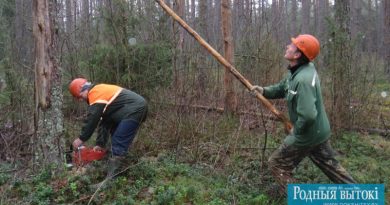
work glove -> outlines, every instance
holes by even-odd
[[[288,130],[287,133],[288,134],[286,138],[284,139],[284,143],[288,145],[291,145],[295,142],[294,129],[293,127],[292,129]]]
[[[252,87],[250,91],[251,95],[256,96],[256,91],[258,91],[262,96],[264,92],[264,88],[260,86],[256,85],[252,86]]]
[[[289,130],[288,131],[289,136],[290,135],[294,135],[294,128],[293,128]]]

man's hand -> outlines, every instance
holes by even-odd
[[[294,135],[294,127],[290,128],[292,129],[285,128],[285,130],[284,130],[287,135],[295,136]]]
[[[72,144],[75,151],[76,150],[83,144],[83,143],[82,139],[81,141],[80,138],[78,138],[74,140]]]
[[[294,135],[294,128],[290,128],[292,129],[288,130],[288,134],[290,135]]]
[[[257,90],[262,96],[264,92],[264,88],[260,86],[256,85],[254,85],[253,87],[252,85],[251,91],[251,95],[256,96],[256,94],[255,90]]]

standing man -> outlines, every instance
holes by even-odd
[[[105,84],[92,84],[83,78],[76,78],[70,83],[69,88],[70,93],[76,98],[84,101],[88,103],[88,114],[81,132],[80,136],[73,141],[74,151],[89,139],[99,123],[99,132],[96,141],[95,151],[104,149],[110,133],[111,135],[112,157],[109,157],[107,173],[107,178],[111,178],[123,162],[130,146],[137,132],[140,125],[145,119],[147,112],[147,103],[143,97],[131,91],[115,85]]]
[[[278,195],[286,196],[286,185],[289,183],[295,183],[296,181],[293,177],[292,172],[307,155],[313,162],[318,167],[335,183],[357,183],[350,175],[339,163],[335,158],[336,153],[330,145],[329,138],[331,134],[329,121],[323,103],[319,78],[315,66],[311,61],[318,55],[320,48],[319,41],[312,35],[304,34],[291,39],[291,43],[286,48],[284,58],[289,61],[288,70],[288,75],[280,83],[267,87],[253,86],[252,91],[256,90],[269,99],[285,98],[287,101],[289,116],[294,127],[281,145],[269,158],[269,167],[278,185]]]

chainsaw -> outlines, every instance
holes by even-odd
[[[66,154],[66,163],[67,161],[66,167],[70,168],[74,166],[81,167],[86,165],[94,161],[103,159],[107,152],[106,150],[94,150],[94,149],[90,147],[82,146],[78,147],[77,150],[73,150],[73,146],[70,146],[70,150],[65,152]]]

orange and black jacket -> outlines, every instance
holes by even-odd
[[[98,124],[100,123],[100,127],[98,136],[97,145],[104,146],[105,142],[106,142],[109,131],[114,129],[123,119],[131,119],[140,123],[145,118],[147,111],[147,102],[143,97],[134,92],[115,85],[103,84],[92,85],[88,93],[88,99],[87,101],[89,105],[87,118],[86,118],[79,138],[85,142],[91,137]]]

